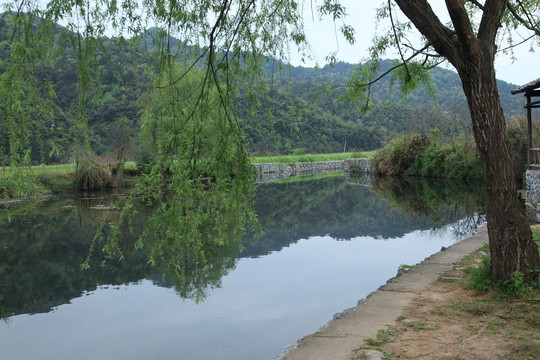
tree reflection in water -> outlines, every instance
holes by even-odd
[[[368,236],[379,239],[396,238],[414,230],[442,228],[445,224],[453,224],[456,232],[468,233],[483,221],[478,215],[483,193],[481,185],[470,183],[430,181],[413,179],[398,182],[385,179],[374,183],[372,188],[348,184],[342,175],[315,180],[261,184],[257,186],[254,205],[262,235],[254,236],[260,231],[252,229],[244,232],[246,222],[240,204],[214,207],[214,211],[202,214],[201,221],[191,223],[191,228],[186,227],[184,236],[179,238],[165,226],[155,232],[149,233],[142,247],[136,247],[140,235],[146,230],[159,203],[149,207],[137,205],[130,222],[115,228],[102,227],[102,235],[117,231],[116,253],[107,252],[105,237],[103,243],[94,237],[99,225],[121,217],[121,211],[110,208],[114,203],[114,198],[102,196],[86,196],[79,198],[48,199],[35,203],[14,204],[4,208],[0,222],[0,317],[4,319],[17,314],[47,312],[103,285],[120,285],[150,279],[158,286],[173,287],[181,298],[203,301],[214,288],[221,286],[221,279],[235,267],[238,257],[259,257],[278,251],[301,239],[329,235],[337,240],[350,240],[357,237]],[[170,213],[162,222],[175,221]],[[82,270],[80,265],[86,262],[90,268]],[[95,250],[88,256],[92,243]],[[123,259],[110,254],[121,254]]]
[[[446,224],[452,223],[457,236],[468,234],[477,229],[479,225],[485,222],[485,217],[482,210],[484,201],[484,184],[479,181],[463,181],[443,179],[417,178],[375,177],[372,184],[372,189],[377,195],[386,200],[395,209],[409,218],[420,221],[430,219],[434,230]]]

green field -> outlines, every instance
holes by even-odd
[[[272,156],[262,156],[252,157],[252,163],[256,164],[259,163],[285,163],[289,164],[307,162],[316,162],[327,161],[344,160],[352,158],[371,158],[375,154],[377,150],[362,152],[347,152],[343,153],[321,154],[288,155]]]
[[[75,162],[70,164],[43,165],[39,165],[28,167],[18,168],[19,173],[27,174],[31,175],[46,174],[56,175],[69,174],[73,173],[75,170]],[[10,167],[0,167],[0,177],[7,177],[12,175],[14,173]],[[134,161],[129,161],[124,164],[124,169],[134,170],[138,167]]]

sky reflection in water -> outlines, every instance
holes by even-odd
[[[0,323],[0,358],[13,359],[270,359],[280,354],[285,347],[330,321],[335,313],[352,307],[394,275],[400,264],[414,264],[456,241],[456,233],[462,231],[462,225],[451,224],[441,226],[436,230],[414,230],[425,226],[426,220],[420,222],[408,221],[410,230],[402,236],[376,239],[372,236],[359,235],[347,241],[338,241],[327,235],[315,235],[304,238],[288,238],[285,246],[269,250],[263,246],[247,248],[250,257],[239,258],[234,269],[221,279],[221,286],[208,291],[206,300],[198,305],[191,299],[181,299],[173,288],[159,286],[149,277],[124,285],[102,286],[86,291],[66,304],[54,307],[52,312],[15,315]],[[268,230],[261,241],[272,242],[272,227],[263,216],[260,223]],[[344,217],[362,217],[361,209],[356,209]],[[370,201],[385,205],[385,201],[371,194]],[[309,229],[309,224],[296,224],[292,232],[297,233],[301,227]],[[300,217],[317,220],[317,216],[301,213]],[[368,191],[344,186],[347,192]],[[277,191],[271,185],[267,190]],[[264,250],[256,254],[255,248]],[[287,233],[279,232],[280,237]]]

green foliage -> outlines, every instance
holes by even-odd
[[[379,339],[381,341],[386,342],[390,340],[393,337],[399,334],[397,330],[390,329],[392,330],[379,330],[377,333],[377,339]]]
[[[465,270],[470,275],[470,280],[469,287],[478,291],[483,292],[488,292],[492,290],[491,266],[491,262],[489,256],[484,256],[478,266],[474,267],[470,267]]]
[[[430,145],[430,141],[426,136],[417,134],[403,134],[393,139],[373,157],[372,164],[375,174],[380,175],[386,175],[391,176],[402,175],[407,169],[413,165],[418,155],[423,153],[426,148]]]
[[[416,134],[400,135],[392,140],[381,150],[374,157],[372,161],[376,175],[403,175],[463,179],[478,179],[482,177],[482,169],[480,160],[472,143],[466,139],[440,146],[437,140],[431,140],[426,136]]]
[[[536,358],[540,358],[540,344],[536,343],[527,343],[523,344],[520,344],[520,345],[516,347],[517,353],[514,358],[514,360],[527,360]]]
[[[13,82],[35,90],[25,92],[27,98],[20,98],[33,112],[34,121],[23,126],[31,142],[23,147],[31,149],[31,162],[35,164],[67,162],[84,153],[88,145],[98,155],[117,153],[123,148],[125,158],[134,159],[137,149],[138,124],[143,112],[143,99],[149,94],[151,85],[151,70],[161,71],[168,60],[165,54],[169,50],[184,63],[190,62],[197,48],[181,45],[181,40],[170,37],[168,30],[154,28],[131,39],[97,37],[104,30],[91,24],[89,31],[97,38],[86,39],[71,28],[43,22],[42,26],[51,36],[31,60],[35,81]],[[467,123],[468,115],[457,111],[456,104],[466,105],[457,76],[448,70],[435,69],[431,72],[439,95],[439,107],[434,109],[429,86],[420,85],[420,89],[409,93],[406,105],[401,98],[392,96],[392,82],[386,79],[370,87],[372,107],[365,113],[361,113],[362,104],[342,101],[344,91],[342,86],[353,72],[353,65],[338,62],[318,70],[292,66],[282,73],[276,73],[276,68],[286,67],[275,58],[268,60],[250,58],[248,60],[259,61],[266,74],[260,72],[260,79],[244,82],[243,76],[257,67],[238,68],[231,65],[228,75],[238,72],[234,85],[245,90],[231,99],[244,134],[244,140],[252,153],[291,153],[294,148],[304,148],[306,152],[324,153],[341,151],[344,147],[362,150],[378,148],[384,140],[404,131],[424,132],[434,126],[444,129],[445,133],[461,133],[470,127]],[[521,103],[505,89],[500,91],[508,105],[509,116],[521,110]],[[5,21],[0,26],[0,38],[10,39],[10,28]],[[393,65],[392,60],[380,60],[379,66],[381,73]],[[8,165],[9,141],[3,144],[4,163]],[[329,91],[323,91],[330,84],[336,86]],[[43,31],[31,35],[38,38]],[[119,126],[122,122],[124,131],[120,131]],[[205,66],[199,62],[195,67]],[[256,92],[254,86],[260,87]]]
[[[202,281],[201,277],[206,276],[210,258],[240,248],[240,237],[245,227],[253,226],[255,217],[252,208],[254,171],[245,149],[239,142],[241,135],[240,130],[228,107],[220,107],[228,100],[208,74],[197,69],[187,69],[177,64],[172,64],[170,69],[156,79],[155,89],[149,98],[144,113],[140,138],[145,161],[140,177],[125,203],[119,220],[102,226],[96,235],[92,247],[100,243],[108,259],[122,259],[124,255],[118,236],[131,227],[131,223],[138,210],[134,203],[136,199],[151,207],[152,211],[135,245],[136,249],[147,249],[150,263],[164,269],[165,273],[180,283],[184,283],[188,276]],[[198,293],[194,296],[201,301],[204,294]]]
[[[515,271],[512,275],[511,280],[507,281],[500,285],[504,292],[509,295],[514,297],[521,296],[529,296],[534,295],[536,289],[540,289],[540,279],[537,275],[535,280],[529,281],[525,280],[525,277],[523,273],[519,271]]]
[[[365,344],[360,348],[365,349],[374,349],[372,350],[382,351],[381,344],[382,346],[382,342],[383,341],[370,338],[369,338],[365,340]]]
[[[51,192],[55,194],[64,192],[69,191],[73,191],[78,189],[72,178],[64,174],[48,173],[44,172],[40,173],[36,176],[38,182],[45,191]]]
[[[451,144],[445,159],[444,162],[444,172],[446,177],[458,179],[479,179],[483,177],[483,172],[479,156],[476,151],[474,143],[467,141],[459,141],[459,142]]]
[[[9,175],[0,176],[0,199],[6,199],[21,198],[31,196],[33,196],[37,194],[36,188],[34,186],[34,177],[25,173],[21,171],[18,171],[14,173]]]
[[[427,177],[427,176],[436,177],[440,177],[443,175],[443,171],[446,158],[446,152],[440,148],[436,145],[432,145],[425,149],[421,157],[422,161],[422,165],[420,171],[420,175]]]
[[[529,281],[526,280],[524,274],[519,271],[515,271],[510,280],[497,284],[496,289],[499,295],[502,295],[506,297],[528,297],[535,294],[533,293],[540,288],[540,279],[534,277]],[[480,263],[475,266],[470,266],[466,268],[466,273],[469,274],[469,287],[483,293],[491,291],[494,289],[491,276],[491,266],[490,257],[486,255],[482,258]]]
[[[400,264],[397,271],[397,276],[398,276],[404,273],[409,271],[412,267],[411,265],[404,264]]]
[[[55,95],[51,85],[46,78],[37,76],[36,66],[46,51],[48,43],[47,37],[49,33],[48,24],[42,21],[38,21],[32,13],[24,16],[3,16],[0,20],[0,32],[10,36],[0,42],[0,97],[2,101],[0,105],[0,148],[2,152],[2,165],[16,166],[20,164],[29,165],[32,157],[39,161],[43,162],[44,158],[43,143],[43,128],[49,125],[52,117],[51,100]]]
[[[366,158],[368,157],[368,153],[366,152],[354,152],[349,156],[353,159],[357,159]],[[374,154],[374,152],[370,153],[373,154]]]

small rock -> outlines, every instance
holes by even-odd
[[[355,359],[362,360],[382,360],[384,356],[382,352],[374,350],[357,350],[356,353],[359,357]]]
[[[361,298],[363,299],[358,300],[357,306],[363,305],[366,301],[368,299],[364,298]]]

